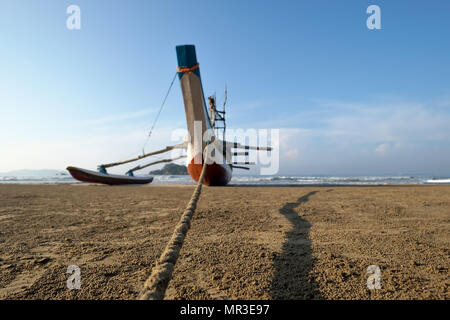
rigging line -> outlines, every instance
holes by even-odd
[[[178,71],[177,71],[174,76],[167,92],[161,106],[153,123],[148,135],[145,143],[142,149],[143,153],[145,153],[145,148],[151,136],[153,130],[157,122],[163,108],[170,92],[173,85],[175,81]]]

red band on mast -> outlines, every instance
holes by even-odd
[[[179,73],[191,72],[199,68],[199,63],[195,64],[194,66],[190,67],[177,67],[178,74]]]

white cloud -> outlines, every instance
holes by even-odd
[[[298,159],[299,155],[299,149],[297,148],[293,148],[289,150],[284,153],[284,157],[288,158],[289,159]]]
[[[389,144],[383,143],[385,144],[381,144],[375,148],[375,153],[381,156],[386,156],[388,152],[389,148]]]
[[[144,109],[133,113],[128,113],[112,114],[99,118],[89,119],[82,122],[82,125],[90,126],[95,125],[101,125],[133,119],[140,118],[146,115],[148,115],[155,112],[155,110],[153,109]]]
[[[339,173],[346,174],[356,172],[366,173],[395,172],[450,172],[450,113],[434,108],[434,105],[423,103],[391,102],[363,104],[334,101],[315,101],[321,104],[314,107],[318,116],[308,119],[310,125],[309,129],[281,129],[281,168],[284,173],[309,172],[320,173]],[[302,112],[286,120],[290,123],[305,116]],[[299,150],[298,157],[293,157],[294,150]]]

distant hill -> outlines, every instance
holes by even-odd
[[[179,165],[172,163],[170,163],[165,165],[162,169],[158,170],[151,171],[150,174],[157,175],[186,175],[188,174],[187,169],[187,167],[183,165]]]
[[[67,173],[63,171],[57,170],[48,169],[32,170],[25,169],[21,170],[18,170],[0,173],[0,176],[4,176],[25,177],[47,177],[52,176],[67,175]]]

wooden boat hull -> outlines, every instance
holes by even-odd
[[[201,160],[194,164],[194,159],[202,158],[201,152],[205,149],[206,145],[205,140],[215,141],[213,126],[207,109],[201,79],[199,66],[196,55],[195,48],[193,45],[182,45],[176,47],[178,66],[178,72],[183,98],[188,133],[189,137],[187,151],[187,170],[192,179],[198,182],[202,171],[203,165]],[[203,183],[210,186],[224,186],[231,180],[232,172],[230,165],[232,159],[225,159],[228,161],[218,161],[207,165]],[[215,148],[217,154],[224,154],[220,145],[216,143]],[[198,144],[198,149],[193,145]],[[195,140],[199,135],[200,139]]]
[[[231,168],[225,164],[220,164],[215,163],[211,164],[208,164],[206,170],[205,175],[203,181],[204,184],[210,186],[224,186],[228,184],[231,180],[232,176]],[[187,170],[192,179],[198,182],[200,177],[203,166],[202,164],[195,164],[194,159],[187,165]]]
[[[110,185],[119,185],[142,184],[147,184],[153,182],[153,177],[150,176],[146,177],[132,177],[124,175],[120,175],[108,174],[102,173],[95,171],[69,166],[67,169],[74,179],[78,180],[82,182],[93,183],[105,184]]]

